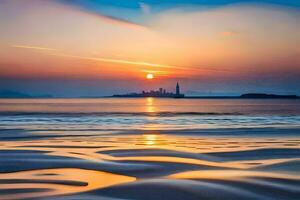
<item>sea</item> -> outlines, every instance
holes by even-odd
[[[280,199],[295,200],[300,198],[300,100],[296,99],[195,99],[147,98],[85,98],[53,99],[0,99],[0,199],[75,199],[156,200],[237,199],[256,199],[269,200]]]

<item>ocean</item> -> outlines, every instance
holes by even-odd
[[[151,98],[105,98],[85,99],[0,99],[0,199],[152,199],[182,199],[186,200],[193,199],[298,199],[300,195],[300,99],[185,99]]]

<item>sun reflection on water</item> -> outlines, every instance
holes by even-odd
[[[157,143],[157,135],[153,134],[146,134],[148,135],[143,135],[144,143],[146,145],[151,145],[149,146],[153,145],[156,145]]]
[[[146,112],[148,112],[152,113],[156,111],[154,104],[153,105],[154,99],[152,97],[148,97],[147,99],[146,97]]]

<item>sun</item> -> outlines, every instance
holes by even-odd
[[[146,75],[146,78],[150,80],[154,78],[153,74],[149,73]]]

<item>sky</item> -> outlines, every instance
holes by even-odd
[[[12,90],[34,95],[47,94],[61,97],[98,96],[154,89],[161,87],[173,91],[178,80],[183,92],[189,95],[234,95],[242,93],[255,92],[286,94],[300,94],[300,0],[177,0],[65,0],[0,0],[0,90]],[[154,79],[148,81],[145,77],[149,73],[154,74]]]

